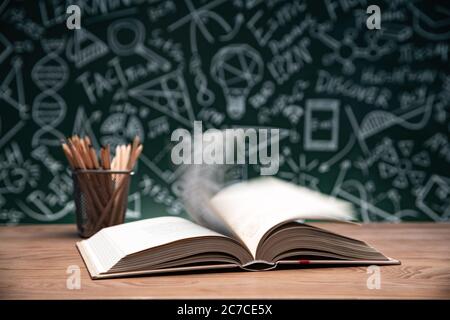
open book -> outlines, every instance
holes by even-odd
[[[225,188],[212,197],[209,202],[216,219],[203,219],[201,223],[205,224],[209,221],[215,221],[210,225],[200,225],[179,217],[158,217],[119,225],[103,229],[90,238],[76,243],[93,279],[179,271],[226,268],[240,268],[248,270],[265,270],[274,268],[281,264],[399,264],[398,261],[386,257],[368,244],[304,223],[304,219],[348,221],[353,219],[352,208],[348,203],[274,178],[259,178],[248,182],[242,182]]]

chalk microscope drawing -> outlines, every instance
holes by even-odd
[[[115,145],[127,142],[137,134],[145,144],[129,193],[127,219],[131,220],[149,217],[160,211],[173,215],[184,215],[181,185],[183,169],[172,164],[170,135],[177,127],[192,130],[194,121],[202,120],[204,128],[276,128],[280,130],[279,177],[352,202],[363,222],[415,220],[446,221],[450,220],[450,107],[450,76],[448,70],[450,6],[446,3],[382,1],[382,30],[366,30],[366,6],[358,2],[250,1],[203,0],[115,1],[82,2],[82,29],[67,31],[64,3],[40,0],[32,2],[0,0],[0,223],[10,224],[36,222],[74,222],[72,179],[62,155],[55,151],[61,139],[72,134],[88,135],[97,150],[103,144]],[[259,175],[260,166],[246,164],[225,169],[224,180],[228,184]],[[251,155],[270,146],[260,144],[246,148]]]

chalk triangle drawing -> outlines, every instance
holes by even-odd
[[[383,160],[393,164],[397,163],[399,161],[399,157],[397,153],[394,148],[390,147],[388,147],[383,150],[383,155],[382,153],[381,157]]]
[[[0,64],[12,53],[13,49],[12,50],[12,45],[4,35],[0,33]]]
[[[402,155],[406,157],[411,155],[412,150],[413,146],[413,141],[411,140],[403,140],[398,142],[398,146],[402,154]]]
[[[189,127],[192,127],[195,119],[191,105],[187,89],[182,75],[180,71],[174,71],[172,72],[151,80],[129,90],[129,95],[142,103],[172,118]]]
[[[105,55],[109,50],[106,44],[98,38],[87,30],[83,28],[81,29],[75,30],[73,38],[69,40],[66,50],[66,54],[69,60],[75,63],[76,68],[81,68],[99,58]]]
[[[385,179],[388,178],[392,177],[396,175],[398,171],[396,167],[392,165],[382,162],[378,165],[381,177]]]
[[[393,182],[393,186],[397,188],[402,189],[406,188],[409,185],[407,177],[404,175],[398,174],[400,175],[397,175]]]
[[[88,117],[83,106],[80,106],[77,111],[72,132],[73,135],[85,136],[89,136],[91,140],[92,144],[95,149],[99,149],[100,147],[92,128],[92,117]]]
[[[23,114],[27,109],[25,102],[24,89],[23,85],[22,68],[22,63],[21,59],[15,59],[12,63],[12,68],[6,76],[3,81],[0,85],[0,100],[2,99]]]
[[[141,196],[139,192],[135,192],[135,193],[129,195],[128,198],[128,202],[126,214],[126,218],[138,219],[141,218]],[[132,207],[132,209],[130,209],[130,204]]]
[[[425,151],[423,151],[417,154],[412,157],[412,162],[417,165],[424,167],[428,167],[430,164],[430,159],[429,154]]]
[[[413,170],[409,171],[408,170],[407,174],[410,180],[413,185],[418,186],[422,185],[425,178],[425,173],[421,171]]]

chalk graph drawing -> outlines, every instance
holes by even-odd
[[[247,44],[234,44],[220,49],[213,58],[211,64],[211,74],[214,80],[221,86],[227,102],[226,110],[231,119],[238,120],[244,116],[246,109],[246,100],[250,91],[256,84],[260,82],[263,76],[263,62],[259,53]]]
[[[168,71],[171,67],[171,63],[166,59],[145,46],[144,42],[146,35],[146,30],[143,24],[139,20],[132,18],[128,18],[114,22],[108,29],[108,42],[112,51],[121,56],[127,56],[135,54],[139,55],[146,59],[147,61],[152,62],[159,66],[164,71]],[[124,40],[119,38],[120,33],[125,31],[132,34],[131,40],[129,39]]]
[[[391,112],[383,110],[370,111],[363,119],[359,125],[353,112],[351,106],[346,106],[345,110],[349,119],[361,148],[366,155],[371,154],[367,145],[366,140],[395,125],[399,125],[410,130],[418,130],[424,127],[430,119],[435,98],[435,95],[430,95],[427,99],[425,105],[415,106],[406,111],[402,110],[395,110]],[[410,122],[410,119],[413,119],[417,117],[422,117],[418,122]]]
[[[33,146],[44,144],[50,146],[59,146],[61,140],[64,140],[64,135],[55,128],[63,121],[66,115],[67,106],[63,98],[56,92],[68,82],[69,70],[67,63],[59,56],[65,45],[64,39],[43,39],[42,46],[46,54],[32,69],[31,76],[37,86],[42,92],[34,98],[32,109],[32,118],[41,128],[33,134],[32,143]]]

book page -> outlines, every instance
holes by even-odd
[[[106,272],[120,260],[128,255],[170,243],[175,241],[198,237],[213,236],[226,237],[220,234],[198,225],[185,219],[177,217],[160,217],[132,222],[102,229],[90,238],[82,241],[77,244],[82,250],[88,258],[91,266],[94,273]]]
[[[229,186],[218,193],[211,199],[211,204],[216,212],[230,227],[255,257],[257,247],[261,239],[267,231],[277,224],[290,220],[316,219],[321,220],[339,220],[346,221],[354,219],[352,208],[350,204],[346,202],[272,177],[263,177]]]
[[[210,236],[215,236],[224,237],[223,235],[198,225],[188,220],[178,217],[161,217],[132,222],[104,229],[101,231],[124,255],[128,255],[134,253],[176,241],[190,238]]]

